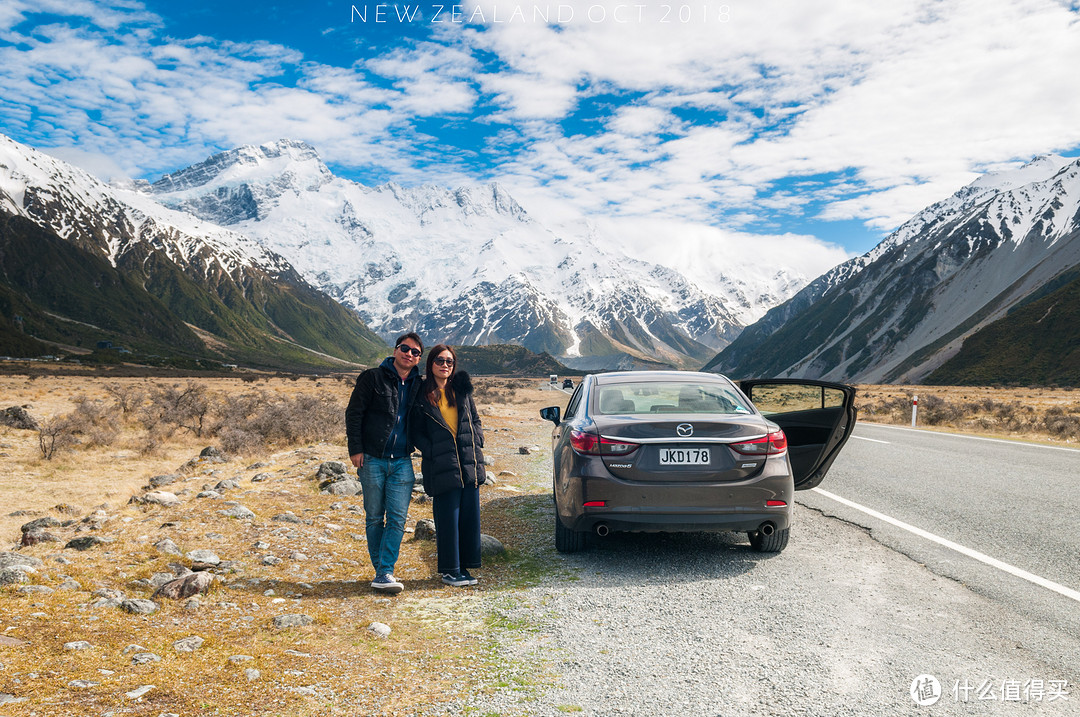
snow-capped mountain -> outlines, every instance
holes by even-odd
[[[211,354],[275,356],[311,357],[322,362],[329,355],[350,361],[383,349],[381,341],[349,313],[305,282],[286,260],[245,235],[185,213],[164,207],[143,191],[108,186],[79,169],[0,135],[0,215],[26,219],[94,259],[104,259],[117,274],[136,279],[148,300],[173,312],[173,321],[199,333]],[[35,255],[20,257],[27,265],[35,263]],[[36,303],[46,305],[51,297],[36,296]]]
[[[428,340],[473,345],[515,342],[537,352],[544,351],[582,367],[600,367],[622,356],[696,366],[737,335],[744,325],[803,286],[806,280],[792,271],[780,271],[764,280],[730,279],[718,267],[711,285],[704,287],[671,268],[634,259],[616,249],[621,243],[586,226],[574,235],[552,231],[497,184],[450,189],[428,186],[406,188],[393,183],[371,188],[333,175],[309,144],[282,140],[257,147],[247,146],[225,152],[154,182],[151,190],[155,200],[255,238],[290,261],[306,279],[351,309],[385,339],[415,328]]]
[[[1015,170],[985,174],[948,198],[923,210],[865,255],[845,262],[811,283],[789,301],[771,310],[710,362],[705,368],[739,376],[784,375],[864,382],[917,382],[958,351],[964,338],[1002,316],[1024,298],[1080,263],[1080,160],[1044,155]]]

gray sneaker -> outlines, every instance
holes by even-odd
[[[392,574],[384,574],[376,577],[370,584],[372,588],[380,592],[388,594],[396,594],[402,591],[404,587],[402,583],[396,580]]]
[[[471,575],[468,570],[463,568],[460,572],[461,576],[468,581],[468,585],[477,585],[479,582],[478,578]]]

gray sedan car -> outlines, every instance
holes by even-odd
[[[541,409],[540,416],[553,422],[553,490],[556,509],[555,544],[561,553],[583,550],[589,532],[603,537],[611,531],[672,532],[697,531],[746,531],[753,549],[764,552],[781,552],[788,542],[794,491],[818,485],[851,433],[856,421],[853,386],[797,379],[769,379],[735,382],[719,374],[670,371],[638,371],[588,375],[579,383],[563,413],[558,406]]]

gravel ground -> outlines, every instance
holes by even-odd
[[[1052,625],[1041,624],[975,593],[874,541],[864,530],[798,505],[790,545],[781,555],[763,556],[751,551],[744,537],[727,534],[657,535],[624,534],[593,542],[588,552],[572,556],[549,555],[572,575],[523,591],[504,615],[507,623],[529,627],[504,631],[499,645],[508,666],[501,687],[450,708],[457,713],[511,715],[887,715],[1080,714],[1080,693],[1050,702],[1050,680],[1066,680],[1073,691],[1080,676],[1080,641]],[[921,674],[934,675],[941,683],[943,696],[934,706],[918,707],[909,693],[913,680]],[[1019,692],[1033,680],[1043,680],[1043,700]],[[966,701],[952,693],[955,682],[972,685]],[[978,699],[976,688],[989,684],[996,699]]]

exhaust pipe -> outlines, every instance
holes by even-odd
[[[610,530],[606,523],[597,523],[594,528],[596,535],[600,537],[604,537],[609,536]]]
[[[772,535],[775,531],[775,527],[773,523],[769,522],[763,522],[759,527],[758,532],[763,536],[767,537]]]

